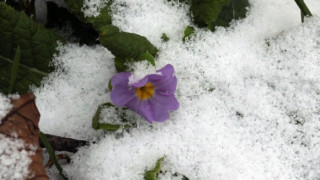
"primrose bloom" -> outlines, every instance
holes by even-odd
[[[123,106],[128,108],[134,111],[144,117],[147,121],[151,123],[155,121],[161,122],[167,120],[169,117],[169,111],[173,111],[178,109],[179,105],[174,95],[176,89],[177,79],[174,75],[174,69],[172,65],[168,64],[154,74],[150,74],[141,79],[136,79],[131,73],[127,72],[118,73],[112,77],[111,82],[113,88],[111,92],[111,98],[113,102],[116,106]]]

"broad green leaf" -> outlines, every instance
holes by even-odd
[[[230,4],[230,0],[191,0],[190,9],[193,15],[194,21],[197,24],[201,27],[206,27],[213,22],[215,22],[217,19],[221,11],[224,6],[228,6]]]
[[[147,52],[154,56],[157,52],[157,49],[144,37],[137,34],[125,32],[121,32],[117,27],[110,25],[109,26],[105,26],[101,29],[100,36],[100,40],[101,44],[111,51],[111,53],[117,57],[124,59],[132,58],[132,59],[136,60],[140,60],[139,58],[143,54]]]
[[[46,3],[47,5],[47,19],[46,28],[49,28],[61,30],[67,26],[72,29],[71,33],[67,35],[63,35],[65,36],[72,41],[76,40],[80,45],[84,44],[89,45],[95,45],[97,42],[98,36],[98,32],[94,30],[92,25],[87,23],[85,23],[73,14],[67,9],[63,7],[59,7],[56,3],[50,1]]]
[[[78,17],[78,18],[84,22],[85,20],[84,14],[81,10],[83,6],[84,5],[83,0],[65,0],[65,2],[72,13]]]
[[[103,108],[108,107],[112,107],[114,106],[110,103],[106,103],[99,105],[95,114],[93,117],[92,122],[92,127],[96,130],[98,130],[100,125],[99,121],[101,112]],[[115,128],[111,128],[112,130]]]
[[[190,9],[192,13],[194,18],[194,22],[200,26],[198,27],[207,27],[213,31],[214,31],[216,26],[221,26],[225,27],[229,26],[230,22],[237,19],[244,18],[246,15],[247,9],[249,5],[249,4],[248,0],[191,0],[191,2]]]
[[[108,102],[109,103],[106,103],[99,105],[95,114],[92,119],[92,125],[93,129],[97,130],[100,129],[108,131],[116,131],[122,127],[122,128],[127,129],[131,128],[136,125],[134,124],[119,124],[101,123],[99,121],[102,109],[107,108],[111,108],[111,107],[116,109],[117,113],[123,122],[126,122],[125,115],[123,110],[127,110],[126,108],[122,108],[122,109],[117,108],[112,104]]]
[[[65,0],[66,3],[69,8],[73,14],[75,14],[80,20],[84,22],[93,24],[93,27],[97,30],[99,30],[102,26],[107,25],[111,25],[111,22],[112,24],[110,13],[111,15],[111,8],[110,10],[111,1],[104,6],[100,11],[100,14],[96,17],[85,17],[84,14],[81,9],[82,9],[84,4],[83,1],[84,0]]]
[[[12,66],[11,75],[10,84],[10,88],[8,92],[8,94],[11,94],[12,92],[13,86],[14,88],[14,83],[16,79],[19,67],[20,61],[20,47],[19,45],[15,53]]]
[[[158,159],[156,163],[154,168],[151,170],[145,172],[144,176],[144,180],[155,180],[157,179],[157,175],[158,175],[161,169],[162,162],[164,161],[165,157],[161,157],[163,158]]]
[[[184,42],[188,39],[189,39],[192,34],[194,34],[195,29],[191,26],[187,26],[184,32],[184,37],[182,39],[183,43]]]
[[[41,141],[46,148],[51,159],[54,163],[56,167],[59,172],[59,173],[63,178],[63,179],[67,180],[68,178],[63,174],[63,170],[62,168],[58,162],[56,158],[54,150],[50,144],[46,136],[46,135],[41,132],[40,131],[39,137]]]
[[[211,23],[210,23],[208,27],[213,31],[214,31],[216,26],[219,26],[228,27],[231,21],[234,20],[245,18],[247,11],[248,6],[249,8],[249,4],[248,0],[231,0],[230,5],[228,6],[224,6],[216,21],[214,21]]]
[[[108,26],[103,26],[100,30],[100,34],[99,38],[102,45],[108,49],[115,57],[115,64],[118,71],[125,71],[127,68],[125,63],[135,61],[148,60],[151,64],[155,64],[153,58],[156,54],[158,50],[144,37],[137,34],[125,32],[121,32],[117,27],[110,25],[106,25]]]
[[[100,28],[106,25],[110,25],[112,24],[111,15],[110,16],[111,12],[110,5],[111,5],[110,3],[105,6],[105,7],[100,10],[100,14],[96,17],[87,17],[85,22],[92,23],[94,28],[99,31]]]
[[[115,67],[118,73],[119,72],[124,72],[128,70],[130,68],[125,64],[129,61],[131,60],[122,59],[117,57],[116,58],[115,56],[114,61]]]
[[[83,6],[83,0],[66,0],[66,2],[73,13],[77,15],[80,19],[87,23],[91,23],[96,30],[100,33],[99,37],[100,43],[110,51],[115,57],[115,65],[118,72],[129,70],[125,63],[127,63],[135,61],[146,60],[155,66],[154,57],[157,53],[157,49],[144,37],[137,34],[125,32],[120,31],[118,27],[111,25],[112,23],[110,13],[111,15],[111,11],[110,7],[112,2],[111,0],[105,7],[101,9],[99,16],[95,17],[85,17],[81,10]]]
[[[8,92],[10,85],[11,67],[14,62],[12,59],[18,46],[20,46],[20,62],[19,69],[12,92],[17,92],[22,94],[28,92],[30,84],[31,85],[39,86],[42,78],[53,69],[48,66],[54,53],[56,52],[57,42],[60,38],[55,35],[52,31],[46,29],[41,25],[36,23],[22,12],[18,12],[3,3],[0,3],[0,35],[1,39],[0,44],[0,91],[4,93]]]

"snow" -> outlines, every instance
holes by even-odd
[[[10,104],[10,99],[4,95],[0,93],[0,124],[1,126],[1,122],[2,120],[10,110],[12,107],[11,102]]]
[[[29,157],[35,153],[34,148],[27,145],[21,140],[13,137],[12,138],[4,136],[5,135],[0,134],[0,179],[13,180],[22,180],[33,177],[30,173],[28,168],[32,161]],[[26,151],[25,148],[29,148],[29,151]]]
[[[230,28],[219,28],[214,32],[196,28],[196,34],[186,43],[182,43],[183,31],[187,25],[195,26],[188,17],[188,5],[170,3],[164,0],[114,0],[113,8],[113,24],[124,31],[136,33],[147,37],[160,51],[156,60],[156,70],[168,64],[173,64],[178,82],[176,95],[181,107],[176,111],[170,113],[170,119],[163,123],[155,123],[151,125],[139,116],[129,111],[126,115],[130,122],[137,122],[136,126],[128,131],[118,131],[114,133],[105,133],[100,130],[95,132],[91,126],[91,119],[100,103],[111,102],[107,88],[108,82],[116,72],[114,66],[111,53],[101,46],[88,47],[68,44],[59,48],[64,51],[55,57],[54,64],[59,70],[49,75],[42,88],[36,89],[37,104],[41,114],[40,129],[46,133],[75,138],[98,141],[82,148],[72,156],[72,163],[63,167],[70,179],[143,179],[144,172],[153,167],[157,159],[166,156],[163,166],[165,173],[161,175],[160,179],[171,179],[170,174],[178,173],[193,179],[311,179],[319,179],[320,157],[320,27],[320,2],[316,0],[306,0],[314,17],[306,19],[305,23],[300,23],[300,12],[293,0],[265,0],[253,1],[247,18],[234,22]],[[121,118],[115,108],[107,108],[102,111],[100,122],[121,123]],[[142,64],[133,64],[140,70],[142,75],[150,72],[149,68],[144,69]],[[170,39],[167,43],[161,42],[161,33],[166,33]],[[86,7],[90,9],[92,4],[100,4],[105,2],[91,0]]]
[[[113,55],[107,50],[101,46],[91,47],[84,46],[80,47],[74,44],[70,44],[65,46],[60,45],[60,55],[56,57],[53,65],[59,67],[57,71],[53,73],[46,79],[42,88],[33,90],[37,98],[36,101],[41,117],[39,124],[41,131],[55,135],[66,136],[66,137],[82,139],[91,139],[92,136],[100,134],[91,128],[91,119],[97,108],[101,104],[110,101],[109,93],[107,94],[109,80],[115,72],[113,61]]]
[[[142,62],[129,63],[128,68],[129,66],[131,70],[132,68],[132,74],[129,78],[128,84],[131,85],[137,82],[146,76],[146,75],[151,74],[156,74],[160,75],[163,73],[159,72],[155,72],[158,70],[156,68],[147,61],[140,61]]]

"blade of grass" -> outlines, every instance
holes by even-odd
[[[19,67],[27,69],[30,71],[31,71],[35,73],[40,74],[44,76],[47,76],[48,74],[47,72],[41,71],[37,69],[27,66],[23,64],[20,64]],[[4,57],[0,55],[0,59],[1,59],[8,62],[9,63],[13,64],[14,62],[14,61],[8,58]]]
[[[19,67],[20,61],[20,46],[18,46],[15,53],[13,61],[11,73],[10,86],[8,94],[11,94],[13,89],[14,83],[16,79]]]
[[[303,0],[295,0],[296,4],[297,4],[301,11],[302,16],[301,14],[301,17],[303,23],[304,21],[304,17],[311,16],[312,16],[312,13],[311,12]]]
[[[53,161],[56,167],[59,172],[60,175],[66,180],[68,180],[68,178],[63,174],[63,170],[61,166],[60,165],[57,160],[53,149],[49,143],[47,137],[46,139],[45,133],[44,135],[41,131],[39,135],[41,141],[42,141],[43,144],[46,148],[52,161]]]

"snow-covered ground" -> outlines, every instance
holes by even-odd
[[[72,164],[63,167],[70,179],[79,180],[131,179],[136,180],[142,179],[145,170],[154,166],[157,159],[166,156],[163,167],[167,174],[160,176],[160,179],[181,179],[169,175],[177,172],[193,179],[205,180],[214,179],[246,180],[251,179],[259,180],[266,179],[320,179],[320,17],[320,0],[305,0],[314,16],[302,24],[300,20],[300,11],[293,0],[251,0],[251,6],[247,18],[234,22],[230,28],[218,28],[216,32],[196,28],[196,35],[186,43],[182,43],[183,32],[186,26],[194,25],[190,19],[187,5],[170,3],[166,0],[114,0],[113,8],[113,23],[122,30],[139,34],[148,38],[160,51],[156,60],[157,70],[168,64],[173,64],[178,82],[176,95],[181,107],[170,115],[170,119],[163,123],[155,123],[151,125],[141,117],[132,113],[127,114],[137,122],[137,127],[127,132],[106,133],[94,130],[91,126],[91,119],[98,105],[105,102],[111,102],[109,93],[107,89],[109,80],[116,72],[113,61],[113,55],[105,48],[101,46],[88,47],[71,44],[60,46],[62,52],[56,57],[53,64],[59,68],[43,82],[43,87],[34,90],[37,97],[37,105],[41,113],[40,128],[46,133],[80,139],[97,141],[90,146],[82,148],[72,156]],[[101,121],[113,122],[120,118],[109,109],[104,109]],[[99,1],[88,1],[91,8],[85,13],[94,14],[94,4],[104,4]],[[161,41],[161,33],[166,33],[171,40],[165,43]],[[51,174],[51,179],[59,179],[53,167]],[[143,64],[136,64],[137,68],[144,72]]]

